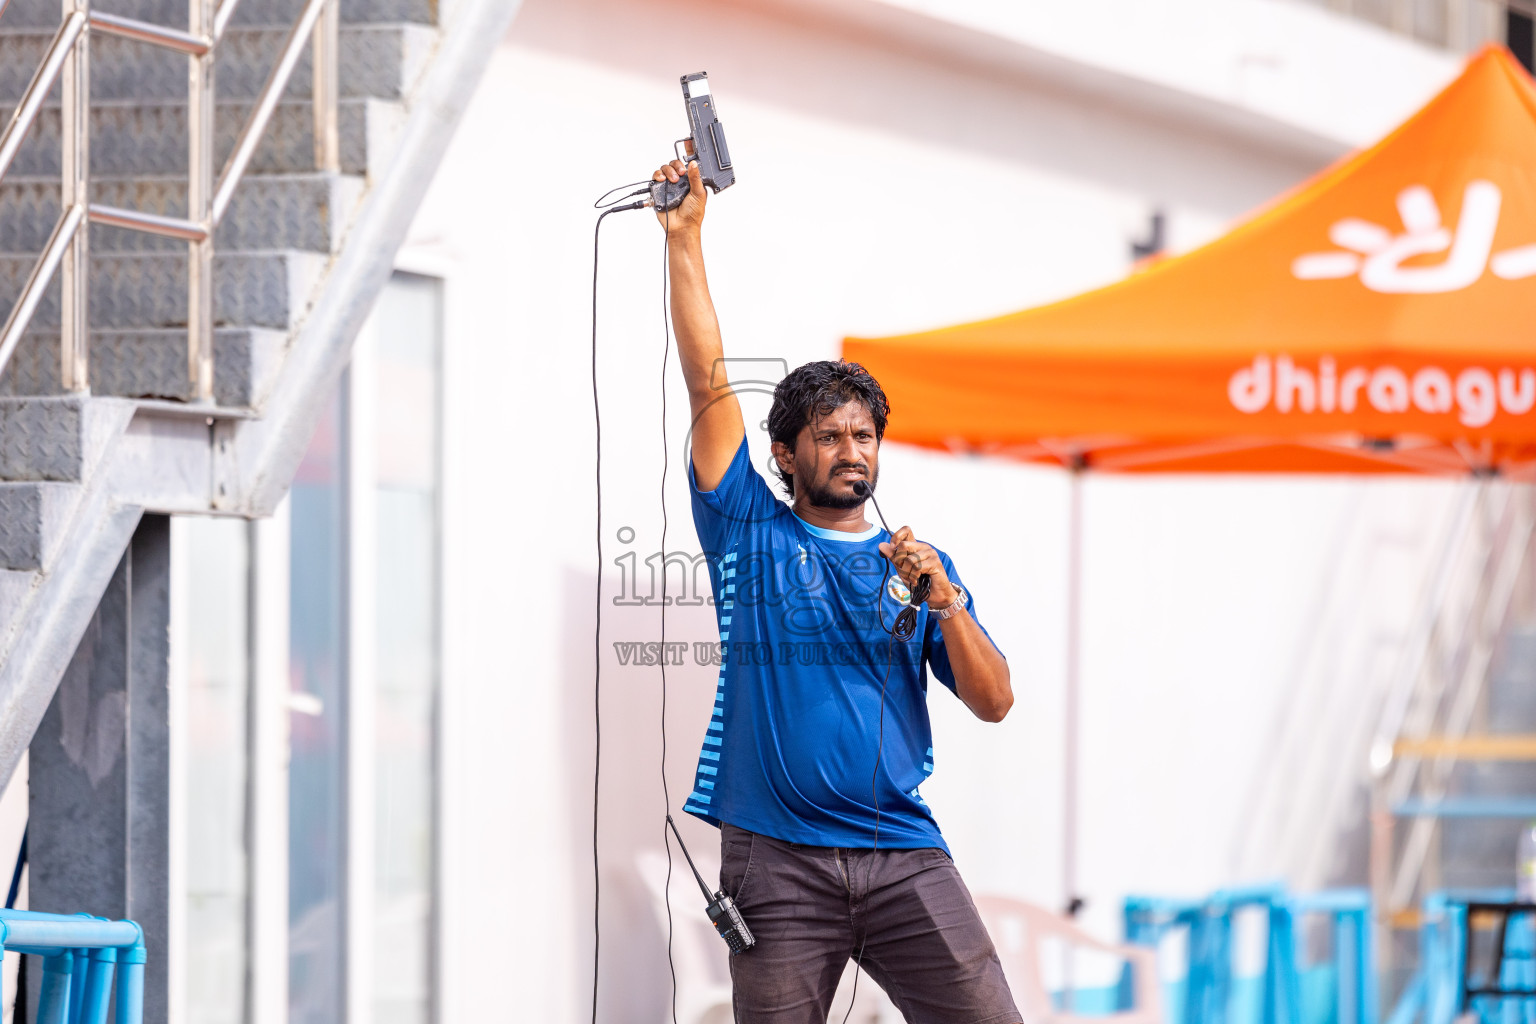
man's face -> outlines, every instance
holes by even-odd
[[[803,495],[808,504],[823,508],[844,509],[856,507],[866,500],[854,493],[853,482],[863,480],[873,488],[878,478],[878,441],[874,419],[860,401],[848,401],[833,412],[813,420],[800,430],[793,452],[783,445],[774,445],[774,453],[781,467],[793,476],[797,496]]]

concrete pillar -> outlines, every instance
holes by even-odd
[[[170,518],[146,514],[115,573],[30,746],[29,904],[32,910],[135,919],[145,930],[148,955],[144,1007],[146,1023],[163,1024],[167,1015],[167,931],[168,907]],[[35,972],[28,991],[37,992]]]

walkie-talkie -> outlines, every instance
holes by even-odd
[[[674,143],[674,153],[686,163],[689,157],[677,149],[681,143],[692,142],[694,159],[698,161],[702,183],[717,193],[733,184],[735,176],[722,125],[718,119],[706,72],[683,75],[680,80],[692,136]],[[676,183],[665,181],[651,183],[650,197],[655,209],[662,211],[675,209],[689,193],[689,183],[685,177]]]
[[[665,820],[671,828],[707,902],[706,912],[711,922],[727,944],[731,954],[735,955],[750,950],[755,944],[755,940],[733,900],[721,890],[712,895],[691,859],[672,818],[669,814]]]

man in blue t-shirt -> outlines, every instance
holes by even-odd
[[[913,1024],[1015,1024],[1019,1021],[999,960],[919,787],[934,769],[927,701],[929,671],[984,721],[999,722],[1013,704],[1008,664],[975,617],[975,606],[949,557],[902,528],[891,534],[865,520],[865,496],[877,485],[879,447],[890,408],[876,380],[856,364],[827,361],[800,366],[778,385],[767,424],[777,473],[793,504],[781,502],[751,464],[740,406],[723,379],[723,346],[705,277],[700,236],[705,200],[696,165],[675,161],[655,173],[656,180],[689,180],[690,195],[661,219],[668,233],[672,316],[694,417],[690,475],[695,526],[709,561],[724,656],[715,703],[686,810],[722,828],[721,886],[736,902],[757,942],[753,949],[730,958],[736,1021],[740,1024],[824,1024],[846,962],[854,958]],[[919,580],[926,575],[929,591],[922,603]]]

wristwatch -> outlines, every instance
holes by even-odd
[[[943,608],[929,608],[930,614],[939,619],[949,619],[966,608],[967,594],[963,587],[956,585],[955,589],[957,593],[956,599],[950,604]]]

